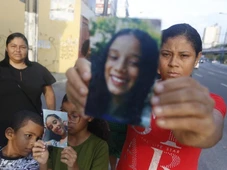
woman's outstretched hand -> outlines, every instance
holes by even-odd
[[[200,147],[210,147],[217,143],[220,139],[222,135],[223,122],[223,118],[221,114],[218,110],[214,109],[214,101],[211,97],[208,89],[201,85],[196,81],[190,77],[182,77],[158,82],[154,87],[154,95],[151,99],[151,104],[152,104],[154,113],[156,117],[156,121],[157,125],[161,128],[172,130],[177,140],[183,144],[191,146]]]

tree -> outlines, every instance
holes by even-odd
[[[156,40],[159,45],[160,45],[161,39],[160,25],[157,25],[161,23],[153,22],[151,21],[153,20],[144,20],[138,19],[124,18],[120,19],[115,17],[107,17],[109,18],[104,17],[100,17],[93,20],[90,23],[90,36],[92,37],[91,42],[93,42],[91,49],[92,55],[97,56],[99,56],[102,51],[107,43],[115,33],[122,29],[126,28],[139,29],[148,33],[152,38]],[[155,20],[153,21],[158,21],[156,20]]]

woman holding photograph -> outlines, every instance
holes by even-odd
[[[67,145],[67,124],[63,121],[62,120],[58,115],[54,114],[49,114],[48,116],[47,114],[46,121],[45,119],[47,129],[51,131],[55,134],[61,136],[61,137],[60,141],[56,141],[55,139],[49,140],[51,141],[46,142],[48,146],[49,145],[57,147],[66,147]]]
[[[226,106],[223,99],[218,95],[210,93],[208,89],[199,83],[191,77],[194,67],[199,60],[202,54],[202,42],[199,34],[194,28],[187,24],[176,24],[163,31],[161,50],[160,57],[159,71],[162,81],[157,82],[154,88],[154,94],[150,100],[150,106],[153,110],[154,117],[151,117],[152,121],[149,127],[145,128],[133,126],[128,126],[126,139],[117,169],[119,170],[144,169],[162,169],[181,170],[198,169],[198,162],[202,148],[210,148],[219,142],[223,134],[224,117],[226,113]],[[74,102],[77,106],[84,106],[86,99],[86,95],[88,91],[85,84],[89,84],[90,76],[90,65],[87,60],[79,59],[76,65],[78,69],[71,68],[66,74],[68,78],[67,89],[70,100]]]
[[[143,31],[136,29],[123,29],[114,35],[111,40],[107,44],[102,56],[100,58],[91,56],[93,73],[89,89],[90,89],[90,93],[88,97],[88,102],[86,108],[86,113],[103,118],[107,120],[119,123],[136,124],[140,124],[141,120],[140,114],[144,104],[144,101],[149,91],[153,84],[155,79],[159,56],[157,43],[150,35]]]

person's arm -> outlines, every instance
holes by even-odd
[[[100,145],[97,145],[94,158],[92,162],[91,170],[107,170],[109,165],[109,157],[108,146],[106,142],[103,141],[98,144]]]
[[[151,102],[156,119],[156,123],[160,128],[172,130],[177,140],[182,144],[195,147],[206,148],[214,146],[217,142],[221,139],[223,131],[223,117],[220,112],[214,106],[215,102],[211,97],[208,89],[204,87],[191,78],[189,77],[181,77],[160,82],[155,85],[154,90],[155,95],[152,97]]]
[[[47,108],[51,110],[55,110],[56,108],[56,104],[54,91],[51,85],[47,85],[49,86],[44,86],[44,90],[43,92],[45,99],[47,107]]]
[[[215,108],[212,114],[211,114],[213,118],[209,118],[206,120],[200,120],[192,122],[190,129],[194,128],[195,130],[188,131],[174,130],[173,132],[175,136],[180,142],[184,144],[189,145],[196,147],[204,148],[208,148],[213,146],[221,140],[223,133],[224,122],[222,114],[217,110]]]
[[[32,149],[33,158],[39,163],[39,166],[40,170],[48,170],[47,163],[48,158],[49,156],[49,152],[44,142],[40,140],[38,140],[38,141],[34,143],[34,147]]]
[[[62,152],[61,153],[61,159],[60,159],[63,164],[64,162],[67,166],[68,170],[79,170],[79,167],[77,163],[77,155],[76,151],[71,147],[69,146],[65,148],[64,148]]]
[[[39,166],[39,170],[49,170],[47,166],[47,164],[42,165],[41,163]]]

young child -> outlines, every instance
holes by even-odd
[[[41,138],[43,133],[44,128],[43,127],[43,120],[41,116],[36,113],[29,111],[21,111],[17,113],[16,113],[13,120],[11,122],[11,126],[9,127],[5,130],[5,135],[8,141],[6,146],[1,149],[0,152],[0,169],[3,170],[17,170],[21,169],[26,170],[38,170],[43,168],[38,166],[39,165],[37,161],[32,158],[31,154],[33,146],[37,139]]]
[[[72,170],[107,170],[109,161],[108,156],[108,146],[105,140],[109,139],[108,138],[108,127],[106,122],[102,120],[91,118],[93,117],[84,118],[78,115],[76,107],[72,103],[68,101],[67,96],[65,95],[62,102],[61,110],[68,113],[69,120],[68,125],[68,144],[69,146],[63,149],[54,147],[50,153],[50,155],[47,150],[45,150],[45,143],[39,140],[35,144],[33,150],[33,156],[40,164],[45,165],[49,168],[53,170],[67,170],[65,169]]]

